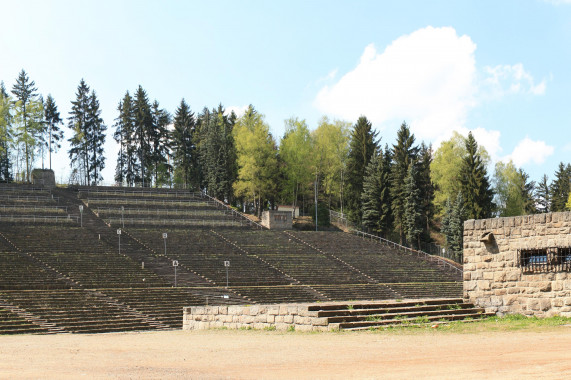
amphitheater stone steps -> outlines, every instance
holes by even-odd
[[[322,304],[310,305],[308,311],[317,312],[317,317],[325,317],[330,328],[337,328],[343,330],[350,330],[373,329],[401,325],[416,325],[440,323],[446,323],[452,321],[470,321],[484,318],[494,313],[486,313],[484,309],[475,307],[471,303],[466,303],[461,299],[420,299],[397,302],[350,303]]]

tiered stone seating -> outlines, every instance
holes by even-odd
[[[232,294],[219,289],[174,288],[150,288],[148,289],[108,289],[101,291],[106,295],[127,305],[131,308],[151,317],[170,328],[182,328],[182,322],[181,313],[183,307],[191,305],[203,305],[207,303],[211,305],[228,304],[228,303],[237,304],[244,303],[244,299],[236,298]],[[224,298],[224,293],[230,297]]]
[[[254,256],[250,256],[229,244],[208,230],[198,229],[191,229],[187,230],[162,230],[167,233],[167,254],[170,258],[178,260],[180,264],[197,272],[217,284],[226,285],[226,269],[223,261],[230,261],[230,266],[228,272],[228,282],[231,287],[253,285],[284,285],[292,283],[284,275]],[[161,232],[157,230],[141,229],[128,229],[128,232],[156,252],[164,253],[164,242]]]
[[[71,216],[66,207],[59,205],[59,198],[54,197],[50,190],[42,188],[37,188],[26,186],[5,185],[0,187],[0,223],[57,223],[73,224],[77,222],[77,218]]]
[[[0,335],[4,326],[17,332],[89,332],[176,328],[182,325],[182,306],[214,304],[314,302],[337,300],[370,300],[460,296],[462,286],[454,274],[442,270],[416,256],[394,251],[382,245],[347,234],[331,232],[281,232],[255,229],[239,215],[198,194],[162,189],[80,188],[79,197],[76,189],[54,189],[49,192],[28,187],[4,192],[0,185],[0,208],[22,214],[33,209],[38,217],[61,213],[64,208],[74,218],[79,217],[79,206],[84,205],[82,225],[50,225],[0,221]],[[125,221],[119,254],[116,229],[121,226],[121,206],[125,207]],[[230,261],[227,289],[225,261]],[[179,262],[176,280],[172,260]],[[166,255],[162,235],[168,233]],[[162,220],[168,220],[171,225],[164,227]]]
[[[354,235],[340,232],[293,232],[292,234],[315,247],[332,254],[353,266],[365,272],[371,277],[381,283],[422,282],[439,282],[460,281],[461,279],[457,272],[445,271],[438,268],[433,264],[414,255],[401,252],[371,240],[360,238]]]
[[[270,264],[303,284],[309,285],[326,283],[339,284],[370,283],[370,279],[340,262],[318,252],[278,231],[238,231],[228,230],[221,233],[227,238],[242,248],[250,254],[255,254]]]
[[[9,334],[18,334],[25,333],[29,334],[36,333],[47,333],[49,330],[46,328],[38,326],[11,312],[11,311],[0,306],[0,335]]]
[[[77,227],[62,229],[51,226],[34,227],[30,226],[7,227],[3,234],[23,251],[28,253],[56,271],[70,278],[77,283],[89,288],[110,287],[136,287],[165,286],[168,284],[152,272],[143,268],[129,257],[114,252],[94,234],[88,230]]]
[[[0,291],[0,298],[25,310],[68,332],[81,333],[109,332],[135,330],[146,330],[154,328],[151,320],[109,303],[104,299],[84,290],[25,291]]]
[[[95,213],[109,224],[114,226],[127,225],[160,225],[185,227],[192,226],[242,227],[248,224],[243,219],[236,216],[234,212],[220,206],[215,202],[204,198],[199,194],[181,191],[150,190],[111,190],[101,189],[99,190],[80,190],[79,197],[84,200]]]
[[[251,300],[255,300],[256,303],[269,304],[299,302],[316,302],[329,300],[311,287],[302,285],[289,285],[284,286],[247,286],[249,287],[232,286],[232,290]]]

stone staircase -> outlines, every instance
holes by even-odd
[[[308,306],[308,311],[317,313],[317,317],[326,317],[329,329],[352,330],[375,329],[389,326],[418,325],[441,323],[447,323],[451,321],[468,321],[481,319],[488,316],[494,315],[494,313],[486,313],[484,309],[475,306],[460,299],[425,299],[400,302],[394,301],[385,302],[355,303],[316,304]]]

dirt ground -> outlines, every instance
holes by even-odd
[[[507,379],[571,379],[571,327],[566,326],[540,331],[461,333],[424,332],[410,333],[308,333],[265,331],[180,331],[86,335],[0,336],[0,379],[90,379],[94,378],[127,379],[315,379],[422,379],[463,378],[484,379],[496,378]]]

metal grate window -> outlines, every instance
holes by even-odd
[[[518,249],[518,267],[521,267],[524,272],[571,271],[571,247],[553,247],[549,248],[533,249]]]

